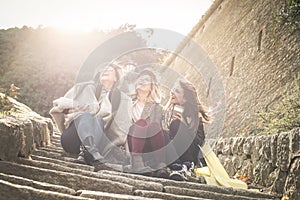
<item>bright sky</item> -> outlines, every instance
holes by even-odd
[[[13,27],[21,27],[25,25],[36,28],[38,25],[49,26],[70,30],[78,30],[89,31],[95,29],[106,29],[117,28],[121,25],[127,23],[132,24],[136,24],[138,28],[160,28],[167,29],[178,32],[182,34],[187,34],[210,6],[213,0],[136,0],[0,0],[0,29],[5,29]]]

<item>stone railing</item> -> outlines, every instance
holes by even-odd
[[[30,154],[35,147],[43,146],[47,146],[50,142],[50,137],[53,133],[53,124],[51,119],[43,117],[34,112],[27,106],[11,98],[8,99],[14,104],[15,111],[14,111],[9,115],[0,115],[0,160],[15,160],[18,156],[25,157],[29,157]]]
[[[255,136],[245,137],[235,137],[220,139],[214,143],[214,152],[215,152],[228,173],[232,177],[234,176],[242,178],[246,181],[253,184],[268,187],[274,192],[288,196],[294,199],[300,198],[300,175],[300,128],[297,128],[290,131],[274,135]]]

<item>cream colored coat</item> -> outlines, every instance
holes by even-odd
[[[119,108],[113,116],[112,111],[112,106],[108,94],[104,97],[101,104],[101,109],[95,95],[95,85],[91,82],[85,82],[83,83],[78,83],[67,92],[64,96],[57,99],[53,101],[53,107],[49,113],[53,118],[59,129],[61,133],[69,126],[71,122],[83,113],[82,111],[78,111],[70,114],[65,115],[62,113],[64,109],[75,109],[80,106],[84,106],[86,108],[85,112],[88,112],[95,116],[99,116],[103,119],[106,130],[106,134],[113,144],[119,146],[126,146],[127,135],[129,128],[132,124],[132,121],[130,116],[131,104],[131,99],[125,94],[121,91],[121,96]],[[110,125],[110,127],[106,127],[109,123]],[[112,120],[111,124],[108,122]]]

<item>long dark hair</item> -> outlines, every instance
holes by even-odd
[[[202,120],[201,122],[207,122],[211,119],[210,118],[207,111],[206,110],[200,102],[195,88],[193,84],[185,80],[180,79],[178,81],[180,85],[183,90],[183,97],[185,101],[183,104],[184,109],[183,114],[183,116],[187,122],[187,118],[191,117],[190,121],[192,130],[193,129],[197,129],[198,128],[199,120],[199,113],[201,114],[205,121]]]

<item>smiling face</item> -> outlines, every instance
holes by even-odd
[[[142,91],[146,91],[150,92],[151,90],[152,79],[150,75],[145,75],[147,74],[143,75],[139,77],[138,78],[136,82],[136,89],[137,91],[141,90]]]
[[[185,102],[184,95],[184,91],[183,89],[177,81],[174,86],[172,90],[171,91],[171,98],[170,96],[171,100],[170,103],[173,104],[177,104],[181,105]]]

